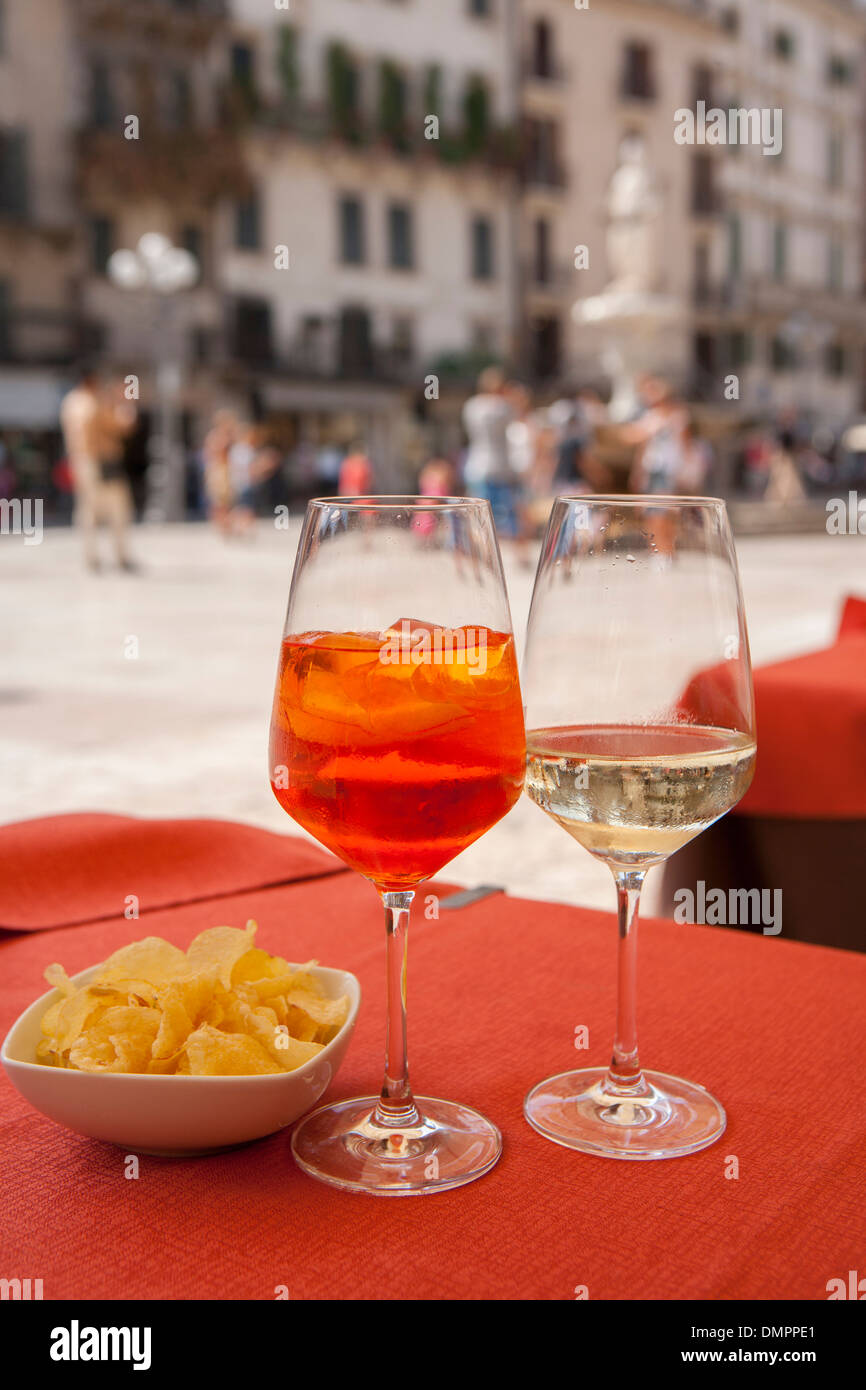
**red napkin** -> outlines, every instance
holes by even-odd
[[[91,813],[39,818],[0,828],[0,930],[31,931],[109,918],[134,921],[140,915],[158,909],[241,891],[349,872],[335,857],[300,838],[218,820],[154,820]]]

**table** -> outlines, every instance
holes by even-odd
[[[758,745],[755,777],[749,791],[734,811],[667,861],[663,871],[661,906],[664,913],[673,915],[676,891],[703,882],[709,887],[782,890],[783,934],[790,939],[866,951],[859,866],[866,864],[866,601],[851,596],[845,603],[836,640],[829,648],[756,669],[754,676]],[[705,674],[711,684],[724,681],[725,668]]]
[[[29,1108],[4,1077],[0,1086],[0,1140],[5,1216],[0,1246],[3,1273],[43,1278],[45,1298],[270,1299],[285,1284],[292,1299],[572,1299],[585,1287],[590,1299],[827,1299],[827,1282],[863,1265],[866,1110],[851,1064],[866,1044],[866,959],[854,954],[730,931],[654,921],[641,925],[641,1042],[646,1064],[702,1082],[724,1101],[730,1122],[721,1142],[699,1154],[667,1162],[627,1163],[583,1156],[544,1141],[522,1119],[522,1097],[532,1083],[552,1072],[607,1059],[614,1017],[615,924],[608,914],[498,896],[426,919],[423,898],[448,890],[424,884],[410,935],[409,1040],[415,1089],[468,1101],[497,1121],[504,1134],[504,1155],[490,1175],[462,1189],[423,1198],[387,1199],[337,1192],[301,1174],[292,1163],[287,1132],[228,1153],[182,1161],[141,1156],[138,1180],[125,1179],[123,1152],[63,1130]],[[92,817],[68,817],[0,830],[0,923],[30,915],[30,928],[2,934],[2,1030],[42,990],[41,969],[55,959],[77,972],[131,939],[158,933],[183,946],[204,927],[258,919],[261,944],[287,956],[347,967],[360,977],[364,999],[355,1037],[330,1094],[334,1098],[376,1090],[381,1078],[384,1013],[384,934],[374,889],[298,838],[216,823],[139,821],[100,827]],[[141,918],[124,919],[111,873],[105,895],[105,833],[121,839],[141,895]],[[75,883],[53,900],[66,926],[32,925],[41,886],[31,881],[37,863],[43,885]],[[213,868],[195,851],[212,835],[221,843],[220,891],[213,895]],[[173,844],[172,902],[159,901],[164,867],[153,850]],[[589,1027],[590,1051],[574,1051],[575,1028]],[[81,921],[76,897],[86,898],[91,918]],[[228,887],[231,865],[242,890]]]

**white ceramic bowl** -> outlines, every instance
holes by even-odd
[[[349,1015],[337,1035],[312,1059],[295,1070],[278,1075],[204,1076],[106,1073],[98,1074],[53,1067],[37,1062],[35,1050],[41,1037],[40,1024],[46,1008],[60,996],[55,989],[35,1001],[12,1026],[0,1051],[0,1060],[13,1085],[34,1107],[49,1118],[85,1136],[117,1144],[129,1152],[179,1156],[206,1153],[259,1139],[289,1125],[315,1106],[339,1069],[355,1026],[360,1003],[360,983],[350,972],[316,966],[313,971],[328,998],[349,995]],[[99,968],[98,964],[72,977],[75,984],[87,984]]]

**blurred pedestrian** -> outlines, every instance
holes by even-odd
[[[204,489],[209,516],[225,538],[231,534],[231,512],[233,501],[233,494],[230,474],[229,451],[237,436],[238,426],[237,417],[229,410],[222,409],[215,412],[211,426],[203,442],[202,453],[204,469]]]
[[[128,532],[133,513],[131,492],[123,463],[123,441],[136,424],[136,409],[123,400],[122,387],[101,388],[97,373],[90,367],[84,367],[74,388],[67,393],[61,404],[60,421],[71,472],[75,498],[74,521],[81,532],[86,564],[93,572],[100,569],[97,535],[99,525],[106,523],[111,533],[118,566],[126,572],[137,568],[130,557],[128,547]]]
[[[367,496],[372,493],[374,472],[371,460],[361,447],[355,447],[343,460],[340,466],[338,480],[338,491],[340,496],[350,497]]]
[[[623,441],[639,446],[630,481],[634,492],[671,495],[676,492],[678,479],[682,474],[685,462],[684,436],[688,420],[687,409],[674,393],[669,383],[661,378],[648,377],[642,383],[642,393],[646,408],[643,415],[637,420],[622,426],[620,432]]]
[[[463,421],[468,441],[463,478],[469,494],[490,502],[497,528],[503,535],[514,536],[518,529],[513,477],[508,446],[508,426],[514,419],[514,412],[506,396],[506,379],[499,367],[488,367],[479,376],[476,393],[466,401],[463,411]]]
[[[440,498],[453,496],[456,488],[456,472],[454,466],[449,459],[441,457],[433,457],[424,464],[419,475],[418,484],[418,493],[420,497]],[[427,541],[435,534],[435,512],[419,512],[413,519],[413,530]]]
[[[706,493],[707,483],[713,463],[713,451],[708,441],[700,434],[695,416],[690,414],[685,421],[682,439],[682,461],[679,474],[676,479],[676,492],[688,496],[702,496]]]
[[[332,443],[326,443],[319,448],[316,458],[316,485],[319,494],[325,496],[334,495],[338,489],[340,470],[343,455],[338,447]]]
[[[228,469],[230,496],[228,525],[230,533],[236,535],[248,535],[254,525],[258,482],[255,466],[259,451],[258,433],[255,426],[247,423],[237,425],[235,435],[228,448]]]
[[[805,498],[805,491],[798,468],[796,456],[799,442],[797,410],[793,407],[784,411],[780,417],[776,437],[776,444],[769,461],[769,475],[764,497],[766,501],[787,505]]]

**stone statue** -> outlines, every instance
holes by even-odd
[[[620,146],[618,165],[612,177],[608,193],[607,259],[610,279],[605,293],[651,293],[657,289],[660,271],[660,228],[661,200],[655,180],[647,162],[644,140],[640,135],[633,134],[625,137]]]

